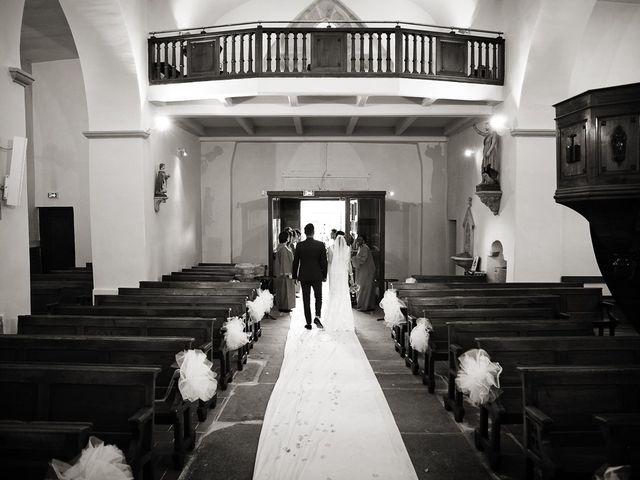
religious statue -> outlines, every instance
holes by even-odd
[[[155,198],[167,198],[167,182],[170,177],[165,171],[165,164],[161,163],[158,170],[155,183]]]
[[[482,178],[481,184],[490,185],[494,185],[499,184],[498,145],[498,140],[499,138],[497,132],[491,128],[488,122],[486,122],[484,130],[480,130],[475,124],[473,126],[474,130],[480,135],[484,137],[483,144],[483,157],[481,170]]]

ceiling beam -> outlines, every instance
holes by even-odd
[[[220,99],[220,100],[225,107],[231,107],[234,105],[232,97],[224,97]]]
[[[303,120],[299,117],[292,117],[295,128],[297,135],[303,135],[304,133],[304,129],[302,121]]]
[[[428,98],[428,97],[422,99],[421,104],[423,106],[429,106],[433,104],[437,99],[438,98]]]
[[[298,107],[299,105],[299,100],[297,95],[289,95],[288,97],[289,103],[291,107]]]
[[[396,125],[394,132],[396,136],[401,135],[415,122],[418,117],[406,117],[406,118]]]
[[[255,128],[253,124],[250,119],[242,117],[234,117],[234,119],[242,128],[248,135],[254,135],[255,133]]]
[[[176,125],[186,131],[196,136],[200,137],[205,135],[205,130],[203,126],[198,122],[192,119],[188,118],[183,118],[179,119],[175,119]]]
[[[357,97],[356,105],[359,107],[365,107],[368,100],[368,96],[366,95],[361,95]]]
[[[352,135],[359,119],[359,117],[355,116],[350,118],[346,128],[346,135]]]
[[[464,118],[461,118],[453,121],[446,126],[444,130],[444,134],[448,137],[457,133],[467,128],[469,128],[475,123],[479,123],[480,119],[476,117],[468,117]]]

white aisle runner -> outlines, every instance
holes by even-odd
[[[297,308],[293,313],[280,375],[269,401],[260,437],[254,472],[254,480],[295,480],[418,479],[384,395],[362,348],[354,332],[324,332],[314,327],[312,331],[305,330],[301,308]]]

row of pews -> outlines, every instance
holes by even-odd
[[[193,269],[167,276],[163,281],[140,282],[139,288],[120,288],[117,295],[96,295],[94,305],[48,303],[48,312],[19,316],[18,335],[0,335],[0,447],[0,463],[7,478],[43,479],[52,458],[72,461],[87,443],[88,435],[94,435],[109,444],[115,444],[123,451],[136,479],[154,479],[154,425],[171,425],[174,433],[173,460],[175,468],[182,468],[186,454],[196,445],[196,422],[205,420],[210,410],[216,406],[217,394],[208,401],[189,402],[183,399],[178,388],[179,372],[175,357],[178,352],[189,349],[201,349],[212,363],[218,382],[218,389],[224,390],[246,363],[249,351],[261,336],[261,322],[251,320],[247,314],[247,301],[255,299],[260,283],[256,281],[233,281],[236,270],[232,264],[201,264]],[[231,351],[226,345],[223,325],[230,316],[243,316],[249,344]],[[187,277],[188,272],[197,272],[197,281]]]
[[[421,375],[430,395],[435,392],[436,378],[444,378],[448,384],[443,399],[444,408],[452,412],[456,421],[461,422],[465,417],[466,401],[456,384],[460,355],[471,349],[482,349],[504,369],[499,377],[500,389],[482,405],[474,436],[476,447],[483,452],[493,468],[498,468],[501,457],[501,439],[504,425],[520,425],[523,430],[521,441],[527,479],[590,478],[602,464],[633,466],[635,474],[639,476],[640,430],[640,336],[615,336],[618,320],[609,314],[611,305],[603,301],[601,288],[586,287],[575,279],[570,283],[489,283],[467,276],[436,277],[420,276],[418,283],[395,284],[397,296],[406,304],[405,322],[393,327],[391,335],[397,351],[414,374]],[[427,318],[431,325],[426,352],[417,352],[410,344],[411,329],[418,328],[418,318]]]
[[[48,305],[57,304],[90,304],[93,290],[93,275],[92,264],[88,263],[85,267],[78,267],[61,270],[53,270],[47,273],[32,273],[30,279],[31,303],[31,313],[46,313]]]

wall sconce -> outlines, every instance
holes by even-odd
[[[473,156],[475,152],[474,150],[470,149],[465,149],[464,154],[465,157],[469,158]]]
[[[489,124],[492,130],[496,131],[497,133],[502,134],[507,128],[507,119],[505,115],[499,114],[494,114],[489,120]]]
[[[391,197],[395,196],[395,192],[393,191],[389,191],[389,196]]]
[[[165,116],[156,116],[154,120],[154,124],[157,129],[161,131],[165,131],[166,130],[171,126],[172,122],[170,118]]]
[[[177,156],[180,157],[184,157],[182,158],[188,157],[188,153],[185,148],[181,147],[177,149]]]

